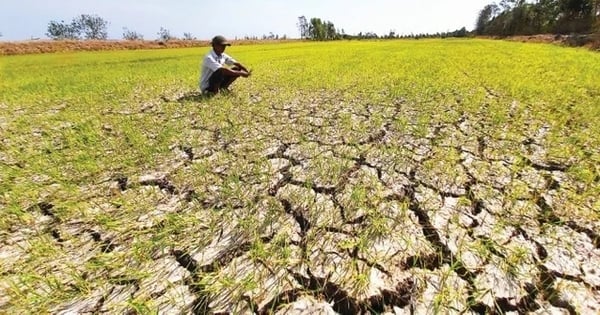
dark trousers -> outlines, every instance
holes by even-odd
[[[220,68],[211,75],[209,79],[209,87],[205,90],[213,93],[217,93],[221,90],[228,90],[229,86],[236,80],[238,76],[234,76],[226,75],[222,68]],[[237,67],[230,68],[237,71],[241,69]]]

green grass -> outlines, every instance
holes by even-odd
[[[438,224],[444,217],[438,191],[462,195],[448,228],[469,230],[457,215],[480,199],[494,218],[498,236],[515,227],[541,226],[541,232],[531,232],[535,240],[544,244],[545,223],[562,225],[569,220],[596,232],[600,221],[600,103],[600,55],[589,51],[545,45],[483,40],[422,40],[276,44],[229,47],[227,52],[253,70],[253,77],[236,81],[233,93],[208,99],[191,97],[197,90],[200,61],[208,48],[66,53],[0,57],[0,244],[17,256],[0,255],[0,297],[0,313],[53,312],[72,302],[108,293],[110,285],[128,286],[118,279],[145,280],[155,272],[141,267],[176,250],[193,254],[231,234],[248,246],[226,262],[247,259],[270,267],[277,285],[289,289],[296,280],[280,272],[308,264],[306,248],[323,250],[318,259],[325,264],[336,264],[335,250],[352,262],[338,283],[357,286],[352,293],[362,298],[369,286],[369,262],[392,267],[411,255],[441,250],[436,243],[420,250],[416,244],[436,242],[420,231],[424,222],[409,210],[410,196],[397,192],[400,187],[416,187],[414,198],[442,237],[448,232]],[[228,292],[233,311],[239,311],[246,293],[265,294],[266,272],[235,271],[236,266],[216,264],[212,271],[199,273],[180,284],[203,289],[215,298]],[[483,242],[475,236],[462,233],[454,257],[468,253],[487,258],[495,251],[503,252],[506,260],[501,268],[515,275],[538,254],[512,240]],[[442,279],[436,296],[419,299],[441,313],[448,302],[464,295],[465,280],[455,276],[462,264],[448,264],[434,275],[415,272],[416,279]],[[135,309],[142,313],[158,311],[149,294],[135,295],[107,306],[112,313]],[[552,212],[561,222],[536,221],[536,201],[546,191],[553,190]],[[159,172],[177,189],[174,193],[138,181],[141,176]],[[373,250],[378,242],[389,238],[402,249],[400,256]],[[399,218],[411,220],[420,235],[405,235],[392,224]],[[274,169],[272,154],[284,143],[287,150],[275,157],[289,162],[282,170]],[[309,232],[303,236],[294,217],[300,215],[311,223]],[[291,187],[269,192],[279,179],[289,175]],[[551,188],[543,178],[560,178],[560,187]],[[118,178],[128,178],[127,190],[118,190]],[[471,298],[452,305],[473,307]],[[185,158],[184,148],[193,150],[193,162]],[[419,292],[435,290],[431,283],[424,283]],[[538,166],[559,165],[559,170],[542,170]],[[331,236],[326,227],[346,231]],[[461,191],[472,176],[471,191]],[[474,163],[464,162],[469,155],[477,156]],[[43,203],[51,204],[50,215],[44,211]],[[292,212],[281,203],[285,199],[292,205]],[[363,222],[346,223],[362,216]],[[484,295],[477,288],[472,297]],[[565,239],[564,246],[576,246]]]

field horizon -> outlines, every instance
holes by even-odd
[[[231,46],[226,52],[253,70],[252,77],[235,81],[232,93],[206,98],[198,93],[199,65],[208,47],[175,49],[57,53],[0,57],[0,313],[252,314],[473,313],[591,314],[600,312],[600,109],[600,55],[585,49],[481,39],[449,39],[408,41],[303,42]]]
[[[203,40],[195,39],[191,40],[173,39],[167,41],[157,40],[127,40],[121,39],[99,40],[36,40],[8,41],[0,41],[0,55],[15,55],[88,51],[108,51],[131,50],[164,49],[195,48],[210,47],[210,39]],[[468,39],[490,39],[522,42],[527,43],[539,43],[552,44],[563,47],[584,47],[592,51],[600,52],[600,34],[581,35],[577,34],[568,35],[552,34],[537,34],[525,36],[523,35],[502,37],[484,36],[469,37]],[[309,39],[290,38],[288,39],[231,39],[233,45],[254,45],[308,42],[315,42]],[[369,42],[378,41],[404,41],[423,40],[424,38],[419,39],[411,38],[400,38],[394,39],[381,38],[377,39],[353,39],[341,40],[342,42],[363,41]],[[452,41],[458,38],[447,38]]]

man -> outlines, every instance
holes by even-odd
[[[251,74],[243,65],[228,55],[224,53],[226,47],[232,45],[222,36],[218,35],[212,39],[211,44],[213,49],[204,57],[202,65],[200,81],[200,88],[203,93],[212,94],[217,94],[221,91],[228,91],[229,86],[239,77],[247,77]],[[230,68],[223,65],[234,66]]]

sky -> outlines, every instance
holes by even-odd
[[[380,35],[388,34],[392,30],[399,34],[433,33],[451,31],[465,27],[469,30],[473,29],[479,11],[493,0],[465,0],[461,1],[441,0],[422,0],[418,1],[390,0],[308,0],[298,1],[266,0],[119,0],[2,0],[0,8],[0,41],[11,41],[28,40],[34,38],[45,38],[49,21],[64,21],[69,24],[73,18],[81,14],[98,15],[108,22],[108,39],[122,39],[123,27],[141,34],[148,40],[156,39],[161,27],[167,29],[172,36],[183,37],[183,33],[190,33],[198,39],[209,39],[219,33],[231,39],[267,35],[271,32],[280,36],[285,35],[290,38],[299,38],[297,24],[299,16],[316,17],[333,22],[336,28],[344,30],[346,34],[356,34],[360,32],[374,32]]]

